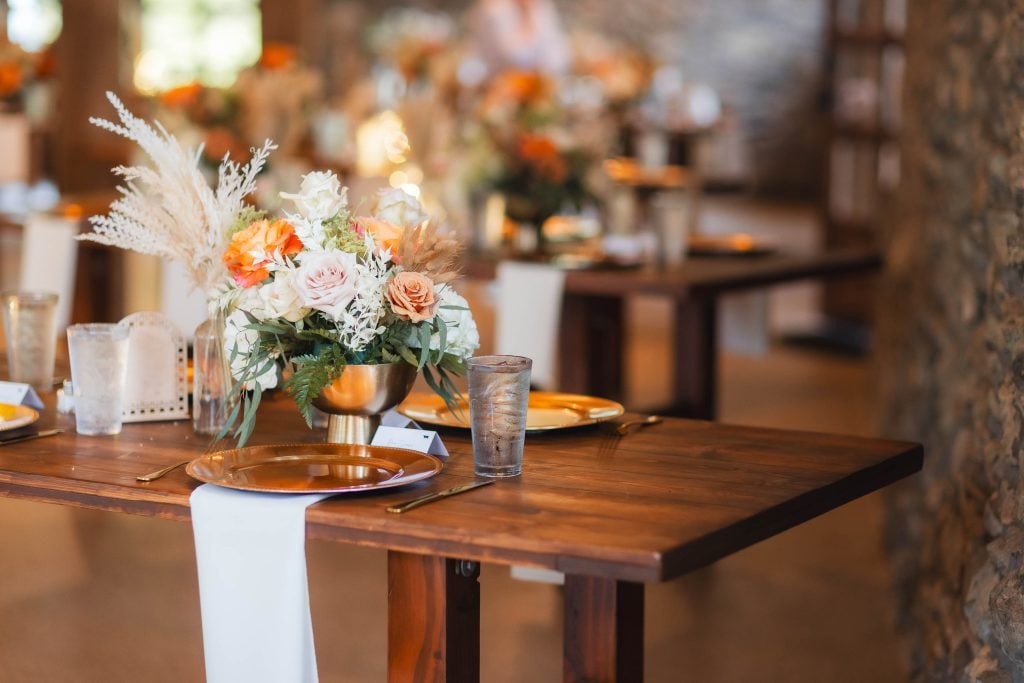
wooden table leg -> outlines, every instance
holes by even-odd
[[[567,683],[630,683],[643,681],[644,586],[640,584],[576,575],[567,575],[565,583],[564,661],[563,680]]]
[[[622,297],[598,297],[567,294],[564,299],[560,335],[559,370],[561,391],[586,394],[617,400],[624,398],[625,346],[624,302]]]
[[[480,639],[479,614],[480,604],[479,563],[393,551],[389,551],[388,557],[388,683],[479,683],[479,665]]]
[[[706,299],[702,298],[679,301],[676,306],[675,333],[675,352],[674,403],[666,412],[676,416],[708,420],[716,420],[717,410],[717,329],[716,302],[714,298]]]

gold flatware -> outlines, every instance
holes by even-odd
[[[0,440],[0,446],[8,445],[56,435],[64,431],[60,429],[54,429],[50,430],[43,430],[33,434],[2,440]]]
[[[191,462],[191,460],[186,460],[184,461],[178,462],[148,474],[137,476],[135,480],[142,482],[150,482],[160,478],[172,471]]]
[[[478,481],[454,487],[422,496],[402,503],[387,507],[387,512],[398,514],[405,512],[419,506],[474,489],[496,483],[492,480]]]
[[[623,422],[616,427],[616,433],[621,436],[626,436],[629,432],[631,427],[636,426],[640,427],[657,424],[663,421],[662,416],[651,415],[644,418],[640,419]]]

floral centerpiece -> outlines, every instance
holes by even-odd
[[[225,342],[239,397],[228,425],[243,417],[235,433],[243,445],[252,430],[263,391],[283,383],[309,423],[317,395],[353,365],[401,364],[424,373],[428,384],[452,404],[458,393],[451,376],[460,374],[479,343],[478,331],[464,299],[451,288],[457,273],[459,242],[430,225],[418,201],[398,190],[383,192],[366,212],[353,212],[347,203],[347,192],[332,173],[314,172],[304,177],[299,193],[285,195],[295,208],[278,219],[252,207],[246,200],[256,189],[256,179],[274,146],[268,139],[244,166],[225,156],[219,166],[217,186],[211,187],[199,167],[201,148],[186,149],[159,122],[152,126],[131,114],[115,95],[107,93],[118,114],[118,122],[91,118],[92,123],[136,142],[152,163],[147,166],[119,167],[113,170],[125,182],[108,215],[91,217],[93,231],[80,238],[182,262],[189,272],[193,286],[206,292],[212,306],[227,313]]]
[[[548,77],[536,72],[508,71],[496,77],[485,93],[480,104],[472,147],[475,163],[471,162],[470,183],[504,194],[507,216],[514,221],[535,226],[541,241],[543,223],[561,210],[571,208],[578,209],[589,196],[588,174],[599,154],[590,142],[581,138],[577,129],[558,103],[554,84]]]
[[[389,11],[369,32],[369,46],[372,52],[381,59],[392,64],[402,75],[408,84],[426,78],[430,73],[432,60],[443,52],[454,36],[455,26],[451,17],[442,13],[407,7]]]
[[[479,345],[478,331],[465,301],[450,285],[457,275],[460,242],[432,227],[417,200],[400,190],[384,190],[366,213],[354,213],[347,203],[347,192],[332,173],[316,172],[305,175],[299,193],[282,195],[295,206],[284,218],[273,219],[253,210],[236,225],[222,260],[233,278],[219,300],[228,313],[227,338],[234,376],[255,393],[237,434],[244,441],[251,429],[251,421],[262,390],[275,386],[288,370],[284,384],[309,424],[315,399],[351,365],[407,363],[423,373],[428,385],[453,405],[458,392],[450,376],[465,374],[465,363]]]

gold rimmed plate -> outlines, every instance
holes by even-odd
[[[621,416],[624,412],[623,405],[610,400],[582,395],[553,392],[531,392],[528,400],[527,432],[537,432],[573,428],[597,423]],[[470,429],[468,403],[460,401],[461,411],[456,412],[447,407],[442,399],[434,394],[418,393],[411,395],[398,407],[398,411],[405,416],[418,422],[428,425]]]
[[[26,406],[0,403],[0,432],[17,429],[35,423],[39,418],[39,413],[35,410]]]
[[[201,481],[229,488],[251,491],[282,493],[345,493],[397,487],[432,477],[441,471],[443,464],[438,458],[412,450],[364,445],[320,443],[254,446],[206,454],[190,463],[185,470],[189,475]]]

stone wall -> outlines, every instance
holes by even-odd
[[[890,496],[889,545],[898,575],[901,612],[916,681],[1024,681],[1024,485],[1021,468],[1024,421],[1024,204],[1024,3],[1019,0],[916,0],[909,12],[907,87],[905,94],[904,179],[890,225],[878,340],[882,427],[889,434],[925,442],[925,471]]]

